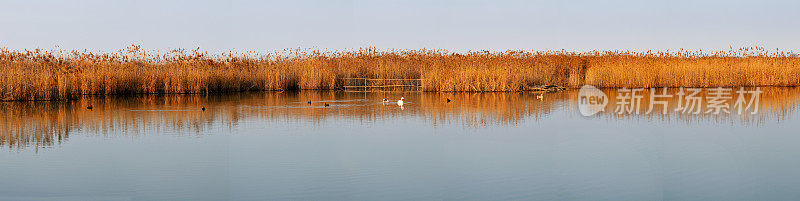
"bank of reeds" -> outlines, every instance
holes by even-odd
[[[559,51],[519,51],[452,53],[441,50],[408,50],[378,51],[371,49],[332,52],[293,50],[280,53],[229,53],[213,55],[197,51],[176,50],[166,53],[153,53],[141,50],[137,45],[117,52],[98,54],[90,52],[68,51],[19,51],[0,49],[0,100],[64,100],[87,94],[119,94],[204,93],[259,90],[336,89],[348,83],[341,78],[401,78],[422,79],[422,88],[426,91],[520,91],[534,85],[553,84],[573,87],[589,84],[601,87],[662,87],[771,86],[800,86],[800,58],[791,56],[786,52],[770,52],[761,48],[743,49],[712,53],[683,51],[675,52],[627,52],[611,51],[578,53]]]

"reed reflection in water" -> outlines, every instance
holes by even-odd
[[[0,102],[0,137],[3,147],[0,153],[0,181],[0,200],[385,200],[785,200],[793,200],[800,195],[800,174],[795,170],[800,164],[797,108],[800,95],[797,88],[762,88],[759,113],[754,115],[699,115],[679,113],[613,114],[617,89],[604,89],[612,104],[596,116],[584,117],[577,111],[578,90],[544,94],[541,100],[535,93],[353,93],[326,91],[238,93],[210,95],[87,96],[75,101],[53,102]],[[643,91],[642,111],[649,105],[648,91]],[[393,102],[403,96],[407,102],[402,109]],[[677,104],[674,99],[668,102],[671,110]],[[387,103],[380,102],[384,98],[392,99]]]
[[[653,107],[656,112],[646,113],[649,103],[649,90],[642,91],[641,114],[616,114],[614,102],[618,94],[617,89],[603,89],[610,101],[605,110],[593,117],[583,117],[577,112],[578,90],[570,90],[558,93],[546,93],[540,100],[537,93],[489,93],[363,92],[311,91],[291,92],[260,92],[207,95],[182,94],[176,95],[102,96],[85,96],[77,101],[0,102],[0,144],[10,149],[29,147],[46,147],[66,141],[73,132],[82,131],[90,135],[112,136],[121,135],[141,135],[151,133],[167,133],[175,135],[203,135],[203,130],[209,127],[219,126],[232,128],[244,119],[277,123],[301,123],[311,127],[328,122],[355,126],[405,118],[417,118],[434,125],[457,125],[465,127],[514,126],[527,121],[538,121],[543,118],[547,118],[554,112],[564,112],[571,118],[604,118],[614,121],[644,120],[665,123],[680,121],[684,123],[741,124],[756,126],[766,121],[782,122],[794,112],[800,102],[800,89],[792,87],[763,88],[759,108],[760,112],[754,115],[704,114],[689,114],[673,111],[678,101],[678,96],[668,99],[670,107],[667,114],[661,114],[660,104]],[[405,97],[407,103],[401,108],[394,103],[400,97]],[[673,88],[667,93],[674,94],[679,90]],[[385,98],[392,100],[387,103],[381,102]]]

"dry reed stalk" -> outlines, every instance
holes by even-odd
[[[341,77],[422,79],[423,91],[521,91],[532,85],[552,84],[575,87],[587,84],[603,87],[661,87],[800,86],[800,58],[790,56],[789,52],[768,52],[762,48],[748,48],[723,52],[624,52],[616,51],[577,53],[558,51],[522,51],[451,53],[439,50],[409,50],[377,51],[373,49],[328,52],[296,50],[283,54],[232,54],[212,55],[197,51],[176,50],[163,54],[147,53],[136,45],[115,53],[97,54],[89,52],[40,51],[11,51],[0,48],[0,100],[64,100],[87,94],[128,94],[203,93],[262,90],[338,89],[347,84]]]

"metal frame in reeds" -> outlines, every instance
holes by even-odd
[[[344,85],[343,88],[345,92],[361,92],[376,91],[376,89],[383,91],[390,90],[403,89],[403,92],[407,88],[415,89],[410,91],[422,91],[422,83],[423,79],[389,79],[367,78],[341,78],[339,79],[347,81],[354,80],[361,80],[360,85],[352,85],[357,83],[351,83],[351,85]],[[398,82],[398,81],[403,83],[391,83],[394,82]],[[362,89],[364,90],[357,90]]]

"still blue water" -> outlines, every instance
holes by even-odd
[[[523,94],[405,94],[407,103],[402,110],[393,103],[383,106],[379,100],[387,94],[349,95],[339,93],[316,95],[266,93],[242,97],[199,97],[186,101],[115,101],[122,98],[109,98],[71,103],[35,103],[40,104],[73,104],[53,109],[63,111],[28,118],[16,117],[7,110],[3,121],[19,121],[1,125],[8,127],[44,123],[48,126],[28,126],[23,133],[39,129],[53,129],[37,132],[69,132],[68,137],[44,144],[42,138],[11,144],[7,135],[0,157],[0,200],[793,200],[800,197],[800,138],[800,118],[794,110],[797,101],[791,97],[787,114],[748,121],[703,119],[615,117],[607,116],[583,117],[575,109],[572,96],[568,93],[542,101]],[[96,109],[86,112],[82,105],[93,101]],[[455,99],[451,104],[438,102],[444,97]],[[201,105],[209,108],[205,113],[196,109]],[[330,107],[320,106],[321,101],[329,101]],[[308,99],[318,101],[311,105],[304,102]]]

